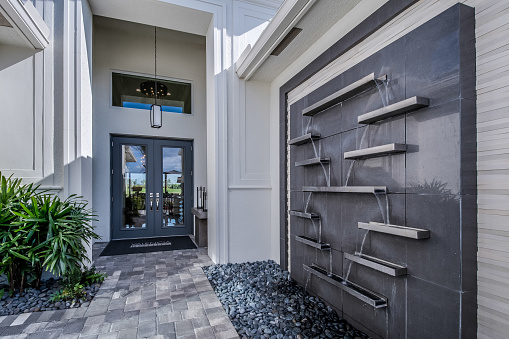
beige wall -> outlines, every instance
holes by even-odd
[[[339,58],[324,71],[315,75],[289,94],[289,103],[294,102],[330,79],[356,64],[458,2],[474,7],[476,11],[477,92],[478,194],[478,338],[506,338],[509,331],[509,84],[509,1],[491,0],[421,0],[412,6],[350,51]],[[287,81],[329,46],[336,42],[345,31],[339,30],[346,24],[340,22],[313,45],[307,52],[271,83],[271,117],[279,117],[279,87]],[[272,120],[273,136],[278,130],[277,120]],[[270,166],[279,167],[279,162],[273,161]],[[272,144],[276,143],[279,137],[272,137]],[[317,51],[312,59],[309,54],[313,51]]]
[[[95,17],[93,47],[93,208],[98,213],[97,233],[101,235],[103,241],[108,241],[110,237],[110,134],[123,134],[137,136],[159,137],[194,140],[194,186],[206,186],[207,161],[206,141],[207,137],[206,106],[206,75],[205,38],[166,30],[158,29],[157,68],[158,76],[193,81],[193,115],[183,114],[163,113],[163,127],[159,129],[150,128],[148,111],[111,106],[111,70],[153,75],[154,69],[154,31],[153,27]]]

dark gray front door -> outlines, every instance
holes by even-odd
[[[121,239],[191,234],[193,223],[191,213],[193,198],[192,165],[193,167],[192,141],[168,140],[128,137],[112,137],[112,239]]]

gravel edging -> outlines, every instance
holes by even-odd
[[[17,315],[23,313],[36,312],[54,310],[61,310],[82,307],[87,307],[100,288],[101,284],[93,284],[84,288],[86,293],[83,298],[66,301],[59,301],[55,302],[51,301],[51,296],[61,289],[60,280],[50,279],[41,282],[40,288],[36,289],[31,287],[25,288],[23,295],[15,293],[13,297],[9,297],[8,287],[4,288],[5,292],[0,301],[0,316],[13,315]]]
[[[204,267],[203,269],[213,288],[240,337],[245,338],[269,338],[273,339],[290,338],[334,338],[357,339],[369,338],[367,335],[357,330],[344,320],[339,318],[334,310],[318,298],[309,295],[291,279],[288,271],[283,271],[278,264],[271,260],[249,263],[216,265]]]

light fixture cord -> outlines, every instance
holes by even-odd
[[[155,103],[157,106],[157,93],[158,89],[157,82],[157,26],[155,26],[154,29],[155,31],[154,36],[155,38],[154,43],[155,61],[154,67],[155,85]]]

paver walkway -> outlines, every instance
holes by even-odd
[[[95,264],[97,269],[107,273],[108,277],[89,306],[73,309],[32,313],[0,317],[0,336],[8,338],[141,338],[238,338],[237,334],[201,268],[213,264],[204,249],[145,253],[96,258]],[[101,244],[95,244],[94,252],[100,248]]]

